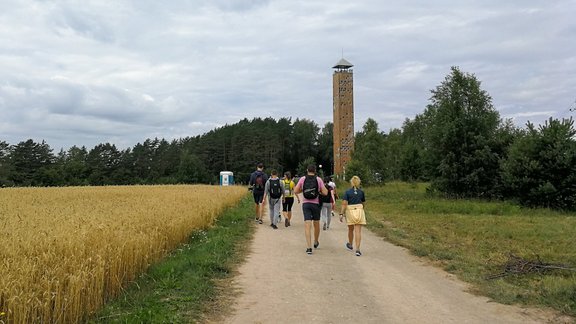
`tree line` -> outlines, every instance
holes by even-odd
[[[458,67],[453,67],[442,83],[433,90],[429,103],[423,113],[405,121],[401,129],[393,129],[387,134],[379,131],[377,123],[370,118],[357,135],[352,160],[347,167],[347,173],[360,175],[367,183],[376,183],[391,179],[407,181],[431,181],[430,190],[455,198],[513,199],[526,206],[540,206],[568,210],[576,210],[576,134],[573,118],[559,120],[551,118],[542,125],[527,124],[525,128],[515,127],[511,120],[503,120],[492,104],[492,99],[486,91],[481,89],[481,83],[473,74],[462,72]]]
[[[277,120],[270,118],[255,118],[251,120],[244,119],[234,125],[226,125],[201,135],[168,141],[164,139],[148,139],[128,149],[118,149],[114,144],[108,143],[99,144],[90,149],[75,146],[57,153],[44,141],[38,143],[31,139],[12,145],[4,141],[0,141],[0,186],[64,186],[197,183],[218,183],[219,171],[234,171],[236,180],[242,183],[246,181],[258,162],[262,162],[268,170],[274,168],[280,171],[303,172],[306,163],[318,163],[325,166],[325,172],[330,173],[332,164],[332,124],[328,123],[321,129],[315,122],[304,119],[281,118]]]
[[[559,120],[551,118],[542,125],[536,126],[530,123],[524,128],[515,127],[511,120],[503,120],[492,104],[492,99],[475,76],[453,66],[443,82],[431,91],[429,103],[423,112],[405,121],[400,129],[393,129],[386,133],[379,130],[377,122],[370,118],[355,135],[355,149],[345,171],[347,175],[358,174],[365,184],[380,184],[393,180],[431,182],[430,190],[453,198],[513,199],[527,206],[541,206],[569,210],[576,210],[576,132],[572,118]],[[323,165],[321,174],[333,174],[333,123],[327,123],[321,128],[314,122],[306,119],[270,118],[256,118],[217,128],[205,134],[168,141],[164,139],[147,139],[131,148],[120,150],[112,143],[99,144],[91,149],[75,146],[55,154],[47,143],[29,140],[13,145],[0,140],[0,186],[62,186],[197,183],[217,183],[220,170],[233,171],[238,182],[245,182],[257,163],[263,162],[267,169],[304,174],[307,164]]]

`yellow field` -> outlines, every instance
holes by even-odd
[[[67,323],[80,321],[100,308],[104,301],[117,294],[124,285],[187,238],[193,230],[210,226],[217,215],[226,207],[236,204],[247,193],[244,187],[192,186],[131,186],[109,187],[41,188],[0,188],[0,322],[19,323]]]

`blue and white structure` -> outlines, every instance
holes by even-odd
[[[221,186],[226,186],[233,185],[234,183],[234,177],[233,172],[229,171],[221,171],[220,174],[220,181],[219,181]]]

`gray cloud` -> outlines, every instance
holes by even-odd
[[[573,43],[576,27],[570,14],[576,10],[576,2],[568,0],[546,3],[539,1],[483,2],[439,1],[409,1],[401,3],[384,3],[375,0],[349,1],[246,1],[216,0],[159,2],[150,0],[94,1],[59,1],[7,0],[0,17],[0,139],[15,143],[30,138],[47,141],[54,148],[82,145],[89,147],[108,141],[127,148],[150,137],[176,138],[204,133],[215,127],[258,116],[309,118],[321,125],[330,120],[332,108],[331,67],[343,55],[354,64],[356,130],[370,117],[376,119],[382,130],[401,127],[403,121],[423,111],[433,88],[440,84],[452,65],[475,74],[492,97],[503,118],[512,118],[519,126],[530,120],[538,124],[550,117],[568,117],[570,104],[576,99],[576,53]]]

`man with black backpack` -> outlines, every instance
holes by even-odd
[[[255,203],[256,218],[255,219],[259,224],[263,224],[262,217],[262,213],[263,211],[261,207],[263,203],[265,184],[269,177],[263,171],[263,164],[259,163],[257,166],[257,170],[252,173],[250,177],[249,183],[250,187],[253,192],[253,195]]]
[[[268,197],[270,219],[272,224],[270,226],[274,229],[278,229],[277,224],[278,220],[279,220],[278,216],[280,212],[281,205],[284,192],[284,183],[280,179],[276,170],[272,170],[271,175],[265,185],[264,196],[264,202]]]
[[[306,253],[310,255],[312,254],[312,250],[311,227],[314,226],[314,243],[313,245],[315,249],[319,247],[319,240],[320,228],[319,224],[320,218],[320,204],[319,195],[327,196],[328,192],[322,179],[316,176],[316,169],[315,165],[309,165],[307,169],[307,174],[299,179],[298,183],[294,188],[294,192],[297,194],[303,193],[302,207],[305,224],[305,233],[307,245]]]

